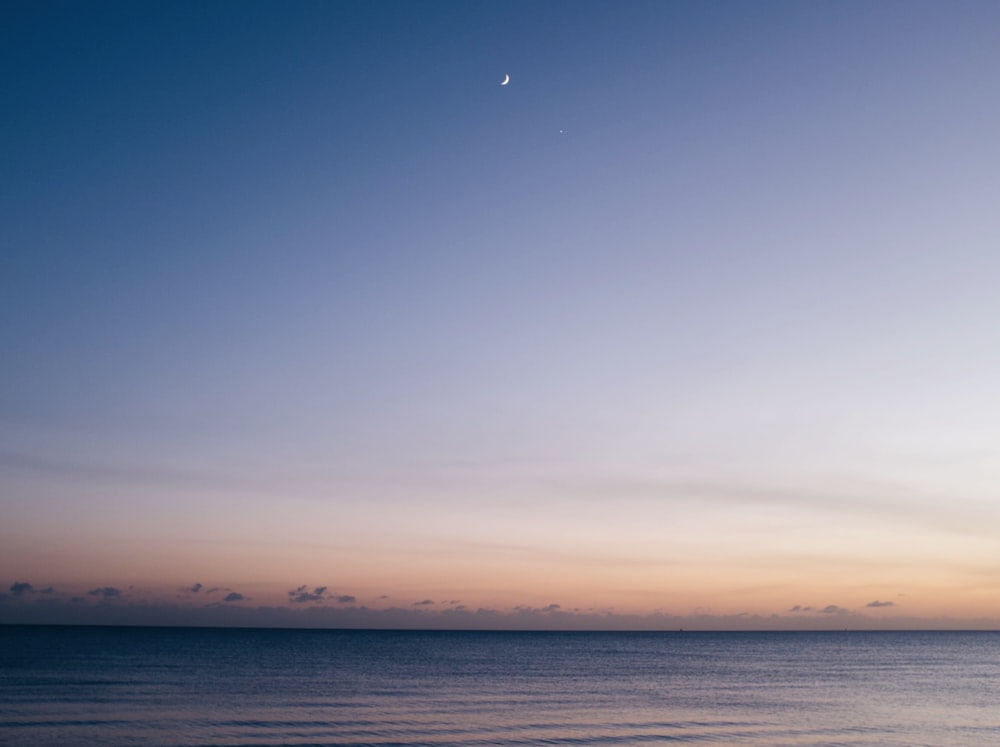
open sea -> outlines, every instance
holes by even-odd
[[[0,626],[0,745],[270,746],[281,745],[471,745],[476,746],[697,744],[767,746],[987,747],[1000,744],[1000,633],[969,632],[619,633],[431,632]]]

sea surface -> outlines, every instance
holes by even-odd
[[[370,745],[382,747],[409,745],[740,745],[962,747],[1000,745],[1000,634],[967,632],[625,633],[421,632],[0,626],[0,745],[68,745]]]

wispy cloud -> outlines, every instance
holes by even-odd
[[[890,601],[883,601],[875,600],[868,603],[865,607],[872,608],[894,607],[894,602]]]
[[[26,594],[33,593],[35,590],[32,584],[27,582],[18,582],[13,583],[9,588],[9,591],[15,596],[22,596]]]
[[[757,505],[783,507],[791,510],[852,517],[859,521],[904,523],[936,531],[972,535],[987,535],[1000,516],[1000,511],[995,503],[952,495],[949,500],[901,484],[885,481],[876,483],[862,478],[842,480],[839,484],[821,489],[810,485],[773,483],[752,479],[719,480],[709,476],[688,478],[655,477],[643,478],[598,474],[582,482],[579,478],[547,478],[541,482],[546,487],[566,494],[581,493],[601,496],[614,495],[617,502],[628,501],[639,505],[696,502],[700,505],[739,506]]]
[[[153,464],[123,464],[104,461],[93,461],[87,462],[44,455],[7,451],[0,451],[0,467],[19,473],[73,482],[98,482],[102,484],[123,486],[155,484],[168,485],[177,489],[202,489],[206,486],[236,490],[246,493],[265,493],[259,482],[240,475],[202,470],[180,470]]]
[[[245,600],[246,598],[243,594],[236,592],[231,592],[225,596],[223,600],[225,602],[236,602]]]

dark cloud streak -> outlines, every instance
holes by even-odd
[[[288,592],[289,601],[298,604],[323,601],[326,599],[325,595],[328,587],[324,586],[315,587],[312,592],[308,591],[308,585],[302,585]]]
[[[37,594],[24,597],[0,594],[0,624],[68,624],[268,627],[370,629],[509,630],[641,630],[654,631],[797,630],[842,630],[846,627],[859,630],[949,629],[1000,630],[1000,618],[987,619],[925,618],[875,615],[870,617],[835,605],[812,611],[803,608],[780,615],[738,614],[694,614],[676,615],[665,612],[632,614],[601,610],[567,610],[552,604],[536,608],[522,606],[513,609],[400,607],[377,609],[351,605],[288,604],[280,606],[252,606],[244,595],[230,590],[224,600],[207,606],[143,599],[125,595],[113,587],[98,587],[82,597],[56,595],[43,599]]]
[[[87,594],[91,596],[97,596],[105,600],[120,598],[122,597],[122,591],[115,587],[100,587],[88,591]]]

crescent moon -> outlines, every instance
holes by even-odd
[[[509,74],[506,74],[504,79],[501,83],[500,85],[505,86],[510,82],[510,78]]]

